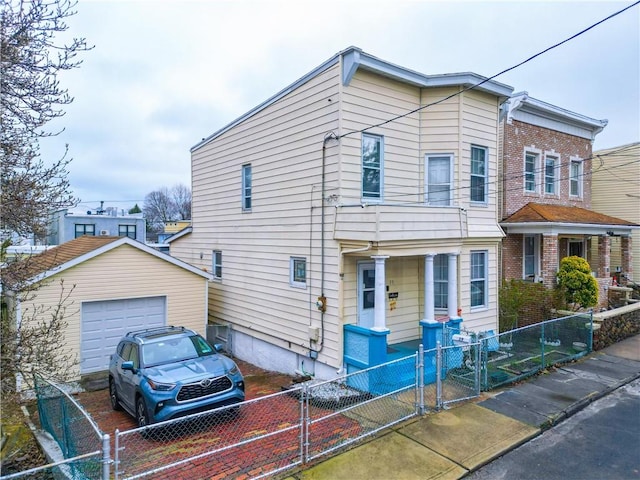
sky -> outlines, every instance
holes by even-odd
[[[78,213],[101,206],[128,209],[137,204],[142,207],[147,193],[181,183],[190,187],[190,148],[349,46],[355,46],[386,61],[426,74],[471,72],[490,77],[571,36],[634,2],[605,1],[511,1],[308,0],[98,1],[80,0],[65,36],[85,38],[95,48],[81,54],[82,67],[61,74],[59,80],[75,99],[66,109],[66,115],[49,125],[52,129],[65,131],[40,143],[44,162],[57,160],[69,144],[69,175],[72,191],[81,201],[73,211]],[[608,126],[595,138],[595,150],[640,140],[640,4],[568,42],[495,79],[540,100],[592,118],[609,120]]]

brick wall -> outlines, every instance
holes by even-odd
[[[502,271],[504,280],[518,279],[522,279],[523,269],[523,235],[513,234],[504,238],[502,242]]]
[[[527,203],[532,202],[569,206],[577,206],[589,209],[591,205],[591,179],[590,174],[592,167],[592,146],[590,140],[548,129],[513,120],[511,124],[504,123],[504,168],[502,218],[509,216]],[[560,168],[556,171],[557,189],[555,195],[543,195],[544,185],[538,185],[538,193],[524,192],[524,157],[526,148],[532,148],[540,152],[537,181],[539,184],[544,178],[544,154],[548,152],[559,158]],[[570,197],[569,192],[570,185],[569,178],[571,157],[577,157],[584,159],[583,166],[583,193],[582,198]]]

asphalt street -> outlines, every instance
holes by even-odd
[[[518,448],[465,477],[470,480],[500,480],[504,479],[533,480],[635,480],[640,479],[640,378],[594,402],[581,411]]]

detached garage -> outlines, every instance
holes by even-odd
[[[62,280],[67,291],[73,286],[69,299],[72,308],[67,308],[65,340],[78,358],[77,377],[108,369],[109,359],[121,337],[128,331],[167,325],[185,326],[206,336],[208,282],[212,276],[206,272],[127,237],[100,237],[84,236],[50,249],[30,259],[30,269],[33,273],[31,282],[40,284],[33,297],[22,301],[17,312],[34,311],[36,305],[56,307],[60,300]]]

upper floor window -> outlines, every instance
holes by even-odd
[[[557,157],[547,155],[545,158],[545,168],[544,173],[545,177],[544,182],[544,194],[556,194],[556,174],[557,164],[558,160]]]
[[[527,192],[537,192],[537,183],[538,161],[539,157],[536,153],[527,152],[525,153],[524,176],[524,190]]]
[[[242,165],[242,209],[246,211],[251,210],[252,202],[252,169],[250,164]]]
[[[383,160],[383,137],[369,134],[363,134],[362,139],[362,195],[363,199],[382,199]]]
[[[212,255],[212,271],[214,278],[218,279],[222,279],[222,252],[219,250],[213,250]]]
[[[426,202],[431,205],[451,205],[451,195],[452,187],[451,183],[452,175],[451,171],[453,162],[451,155],[427,155],[426,158]]]
[[[85,235],[94,236],[95,234],[95,225],[91,224],[75,224],[75,238],[81,237],[81,236]]]
[[[486,307],[488,304],[488,286],[487,261],[488,251],[473,251],[471,254],[471,273],[470,277],[471,297],[471,307]]]
[[[580,160],[574,160],[572,159],[570,163],[570,195],[572,196],[581,197],[583,189],[582,187],[583,183],[582,181],[583,177],[583,162]]]
[[[471,191],[470,200],[473,202],[478,202],[487,203],[487,173],[488,169],[487,160],[487,149],[483,147],[473,146],[471,148]]]
[[[136,225],[119,225],[119,231],[118,235],[121,236],[126,236],[133,239],[136,239]]]
[[[290,257],[290,285],[293,287],[302,288],[306,288],[306,258],[298,257]]]

